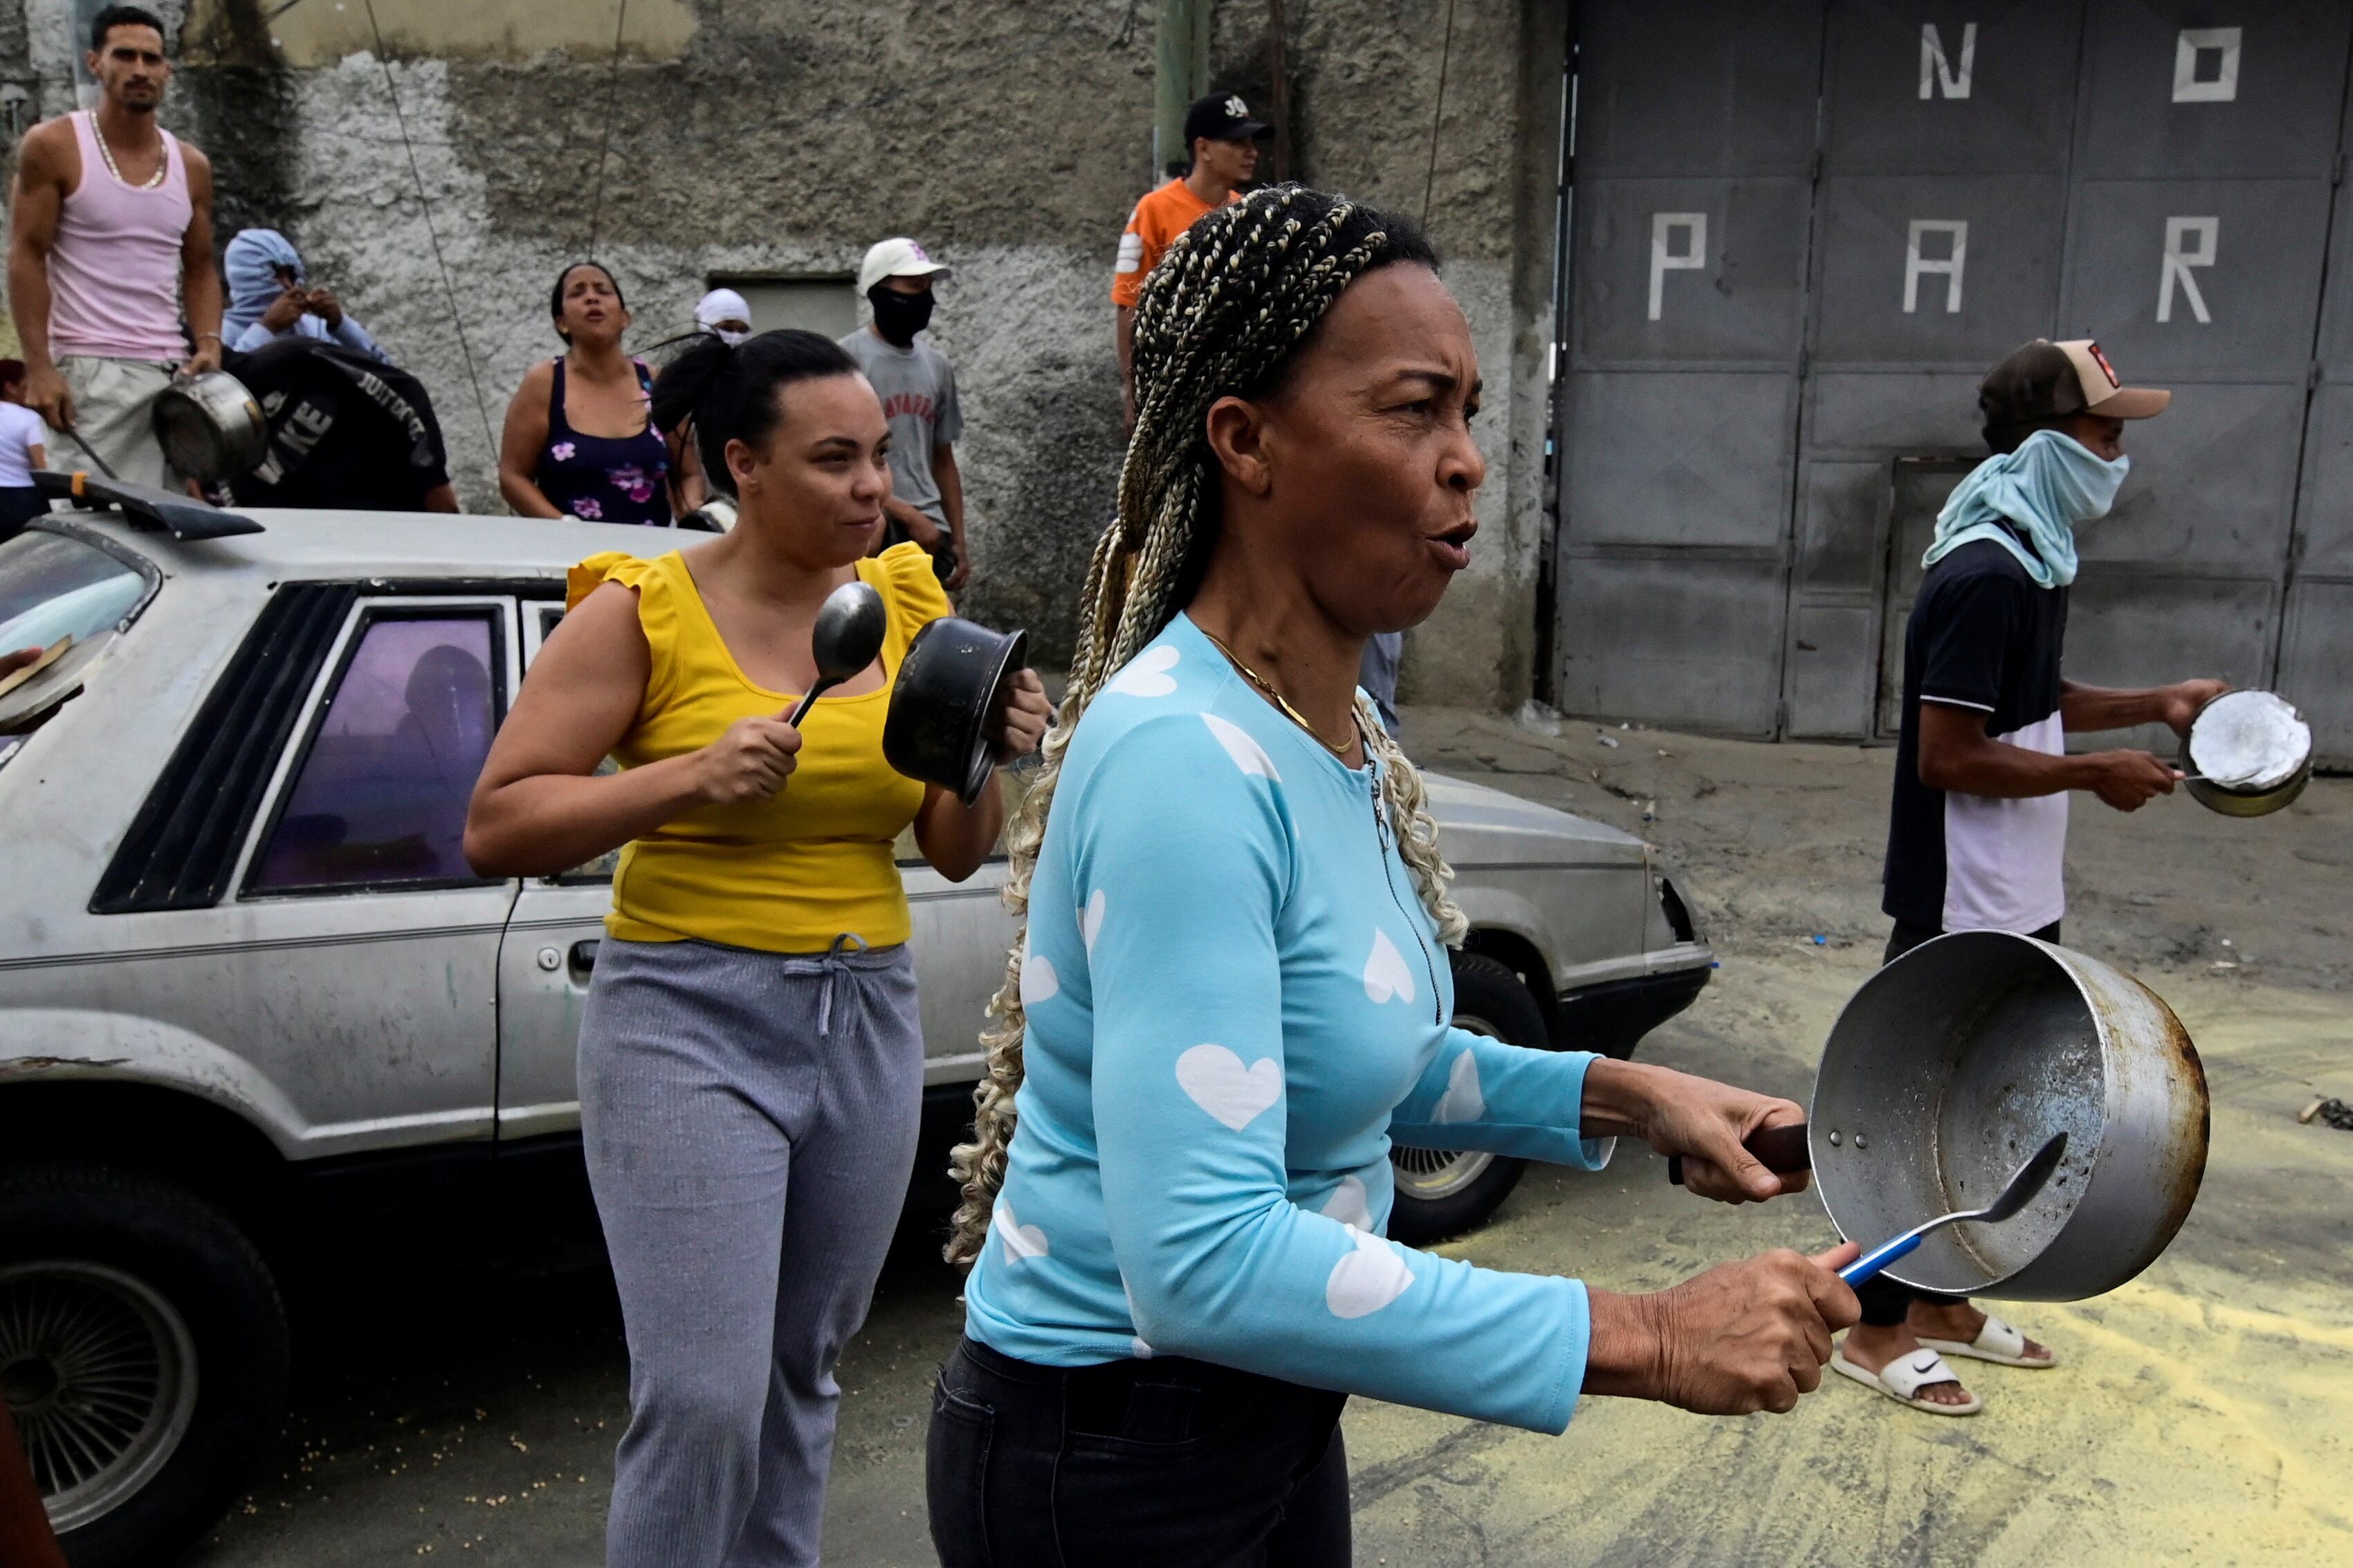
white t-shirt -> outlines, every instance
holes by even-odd
[[[46,445],[47,431],[38,414],[22,405],[0,400],[0,488],[24,488],[31,485],[31,447]]]

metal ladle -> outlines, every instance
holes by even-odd
[[[786,720],[797,729],[819,696],[864,670],[878,657],[887,635],[888,618],[885,604],[878,591],[863,582],[853,582],[834,589],[820,607],[813,627],[812,652],[818,677]]]
[[[2042,1190],[2064,1154],[2068,1137],[2063,1131],[2055,1134],[2019,1168],[1990,1205],[1978,1209],[1949,1213],[1919,1225],[1873,1249],[1839,1271],[1841,1279],[1851,1286],[1861,1284],[1916,1248],[1927,1235],[1944,1226],[1963,1222],[1999,1223],[2013,1216]]]

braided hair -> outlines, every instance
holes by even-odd
[[[1173,244],[1145,282],[1135,311],[1133,360],[1138,418],[1122,471],[1117,515],[1099,539],[1082,590],[1082,626],[1064,698],[1034,781],[1006,829],[1008,868],[1003,892],[1008,910],[1023,916],[1064,753],[1081,716],[1104,683],[1165,628],[1198,589],[1219,534],[1220,470],[1206,439],[1206,411],[1221,396],[1265,397],[1278,388],[1334,301],[1356,279],[1389,264],[1438,265],[1435,250],[1410,221],[1294,184],[1261,189],[1204,216]],[[976,1091],[975,1140],[954,1150],[952,1172],[964,1194],[944,1256],[966,1268],[977,1258],[1004,1176],[1023,1069],[1024,1014],[1019,994],[1026,918],[982,1036],[987,1068]],[[1445,889],[1453,872],[1442,858],[1419,774],[1359,695],[1356,725],[1382,769],[1385,810],[1420,897],[1447,944],[1459,944],[1467,924]]]

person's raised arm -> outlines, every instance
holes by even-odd
[[[7,278],[11,311],[26,368],[25,400],[53,428],[69,431],[74,426],[71,396],[51,354],[49,329],[51,300],[47,264],[57,233],[69,169],[58,142],[61,134],[70,142],[71,129],[62,119],[34,127],[21,139],[11,201]]]
[[[1807,1174],[1776,1175],[1741,1146],[1759,1128],[1801,1123],[1806,1112],[1793,1102],[1656,1066],[1617,1061],[1588,1052],[1540,1050],[1453,1028],[1414,1089],[1392,1116],[1391,1137],[1407,1147],[1474,1150],[1591,1170],[1606,1165],[1618,1136],[1641,1137],[1660,1152],[1684,1157],[1689,1191],[1726,1203],[1760,1202],[1805,1189]]]
[[[1809,1258],[1787,1248],[1714,1267],[1675,1287],[1643,1296],[1589,1290],[1590,1330],[1582,1393],[1649,1399],[1701,1414],[1734,1415],[1793,1410],[1801,1395],[1818,1388],[1831,1349],[1830,1335],[1860,1321],[1858,1298],[1835,1272],[1860,1256],[1860,1244],[1847,1242]]]
[[[651,655],[638,617],[636,593],[610,581],[599,586],[562,619],[543,647],[493,742],[470,803],[463,846],[469,864],[482,876],[557,875],[652,831],[699,805],[765,800],[782,789],[794,767],[800,737],[780,716],[740,719],[710,746],[600,777],[594,772],[633,724],[652,673]]]
[[[182,152],[192,207],[191,220],[182,240],[183,306],[195,350],[183,368],[190,375],[219,368],[222,357],[223,289],[214,249],[213,216],[214,187],[212,166],[205,153],[182,142]]]
[[[2121,750],[2083,754],[2050,754],[2000,741],[1987,734],[1984,710],[1924,699],[1920,705],[1916,766],[1919,779],[1927,787],[1992,798],[2037,798],[2076,789],[2090,791],[2114,808],[2130,812],[2158,794],[2171,794],[2181,775],[2179,771],[2146,752]]]
[[[327,289],[313,290],[314,310],[321,300],[334,307],[332,314],[320,311],[335,341],[346,347],[385,363],[392,363],[389,355],[356,319],[343,310]]]
[[[2146,723],[2165,723],[2178,734],[2186,734],[2197,712],[2208,701],[2230,689],[2220,679],[2198,679],[2151,689],[2102,689],[2063,680],[2061,708],[2063,727],[2071,732],[2127,728]]]
[[[1139,1334],[1155,1351],[1535,1429],[1557,1431],[1568,1422],[1582,1372],[1586,1327],[1584,1288],[1573,1280],[1496,1273],[1401,1247],[1374,1234],[1366,1182],[1352,1174],[1294,1202],[1286,1167],[1288,1102],[1279,916],[1298,870],[1270,780],[1244,773],[1199,713],[1151,719],[1115,741],[1080,787],[1064,782],[1054,812],[1073,816],[1069,863],[1039,873],[1068,879],[1067,900],[1086,913],[1082,958],[1060,922],[1049,947],[1058,964],[1083,964],[1093,1008],[1092,1100],[1105,1219]]]
[[[2133,810],[2158,793],[2170,793],[2178,773],[2144,752],[2110,752],[2084,756],[2054,754],[1990,735],[1989,724],[2032,645],[2037,625],[2033,591],[2021,574],[1976,572],[1951,578],[1931,577],[1913,608],[1912,623],[1922,654],[1915,765],[1919,782],[1930,788],[1990,798],[2032,798],[2084,788],[2118,809]]]
[[[540,362],[526,372],[505,413],[501,444],[499,483],[501,495],[516,515],[556,519],[565,515],[538,487],[535,478],[541,455],[546,446],[549,427],[548,405],[553,386],[553,362]]]
[[[912,826],[926,861],[952,881],[963,881],[982,865],[992,851],[1006,820],[999,779],[992,777],[969,808],[950,792],[933,785]],[[1001,766],[1035,752],[1042,741],[1052,710],[1036,672],[1026,668],[1016,672],[986,730],[997,763]]]
[[[1052,896],[1084,910],[1085,972],[1093,1008],[1092,1103],[1106,1225],[1140,1335],[1155,1351],[1536,1430],[1562,1430],[1587,1380],[1589,1331],[1607,1329],[1596,1392],[1630,1393],[1721,1412],[1785,1409],[1818,1384],[1831,1330],[1855,1319],[1853,1295],[1818,1263],[1788,1253],[1727,1265],[1661,1298],[1599,1297],[1607,1306],[1588,1317],[1587,1287],[1576,1280],[1495,1271],[1400,1247],[1372,1233],[1365,1183],[1351,1173],[1323,1194],[1291,1194],[1284,1002],[1277,922],[1298,874],[1272,782],[1243,768],[1198,713],[1150,720],[1114,741],[1079,790],[1067,784],[1055,809],[1076,816],[1070,864],[1039,868],[1070,882]],[[1070,963],[1082,962],[1059,931],[1050,941]]]

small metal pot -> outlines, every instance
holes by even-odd
[[[1810,1152],[1822,1200],[1841,1235],[1870,1247],[1939,1214],[1981,1205],[2052,1132],[2068,1133],[2067,1154],[2041,1194],[2006,1223],[1954,1226],[1933,1236],[1888,1275],[1924,1290],[2026,1300],[2076,1300],[2116,1289],[2160,1255],[2189,1215],[2202,1179],[2209,1141],[2209,1098],[2201,1064],[2185,1030],[2164,1001],[2135,979],[2072,950],[2003,931],[1946,934],[1906,953],[1867,980],[1842,1010],[1824,1050],[1810,1118]]]
[[[1027,630],[1000,633],[958,617],[945,616],[927,624],[913,637],[895,676],[882,737],[884,758],[898,773],[954,791],[966,805],[977,797],[993,770],[993,750],[986,735],[987,722],[1012,677],[1026,662]]]
[[[176,380],[154,399],[152,416],[154,432],[173,469],[208,486],[247,475],[260,464],[267,453],[269,430],[262,410],[248,388],[228,372],[216,370]]]
[[[2215,703],[2250,694],[2233,691],[2221,693],[2200,707],[2179,749],[2178,765],[2185,776],[2184,788],[2201,805],[2222,815],[2239,817],[2262,816],[2282,809],[2295,801],[2305,790],[2313,773],[2313,754],[2308,744],[2300,766],[2290,777],[2276,784],[2258,788],[2223,784],[2203,777],[2192,758],[2192,745],[2198,735],[2197,721],[2213,709]]]

